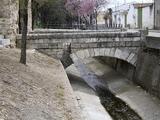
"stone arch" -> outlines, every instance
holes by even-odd
[[[78,58],[82,59],[94,57],[99,56],[106,56],[115,58],[123,60],[129,63],[134,66],[136,66],[137,56],[137,54],[133,52],[130,51],[130,50],[115,48],[93,48],[91,49],[87,49],[76,51],[76,52],[71,54],[70,57],[72,58],[73,62],[77,60]]]

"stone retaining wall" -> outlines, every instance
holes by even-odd
[[[159,34],[151,34],[146,37],[145,45],[146,47],[140,49],[139,54],[138,52],[137,68],[136,66],[135,82],[137,83],[143,87],[151,93],[159,97],[160,99],[160,47],[160,43],[159,38],[160,40]]]
[[[8,38],[11,39],[11,43],[15,45],[15,41],[18,28],[18,16],[19,4],[18,0],[1,0],[0,3],[0,9],[1,7],[0,12],[0,34],[2,34],[6,37],[4,38]]]
[[[151,93],[159,97],[160,99],[160,50],[156,49],[149,48],[145,48],[140,50],[137,63],[138,63],[137,65],[135,78],[135,82],[137,83],[146,89]]]
[[[118,72],[120,73],[127,78],[132,81],[134,80],[134,76],[136,68],[135,66],[131,64],[126,62],[126,61],[111,57],[98,57],[98,60],[102,61],[103,63],[108,65],[114,69]]]

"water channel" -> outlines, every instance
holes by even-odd
[[[84,120],[142,120],[140,116],[133,110],[123,101],[119,98],[114,95],[108,88],[108,84],[104,77],[103,78],[99,76],[86,65],[91,64],[96,59],[92,59],[84,61],[80,59],[79,59],[73,63],[75,64],[66,69],[69,78],[74,91],[76,95],[83,114]],[[113,77],[120,77],[112,71],[114,70],[108,66],[101,69],[105,69],[109,72],[113,72]],[[95,62],[92,67],[96,67]]]

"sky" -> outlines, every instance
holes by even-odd
[[[134,2],[138,2],[142,3],[143,1],[143,3],[152,2],[154,0],[108,0],[110,1],[110,5],[113,6],[117,5],[120,4],[118,5],[125,3],[126,2],[127,3]]]

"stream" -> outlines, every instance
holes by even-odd
[[[107,84],[102,84],[104,83],[100,81],[105,81],[105,80],[96,75],[94,72],[89,69],[84,61],[80,59],[76,60],[78,61],[74,61],[74,65],[73,65],[69,68],[66,70],[72,86],[74,91],[76,92],[77,99],[79,102],[79,104],[83,104],[82,107],[83,105],[82,109],[84,110],[84,119],[87,120],[142,120],[140,116],[133,110],[123,101],[119,98],[114,95],[108,88]],[[86,106],[86,102],[88,104],[93,104],[97,106],[89,105],[86,107],[89,108],[90,109],[84,109]],[[83,95],[83,93],[87,93],[87,95]],[[79,93],[77,95],[77,91],[81,93]],[[97,101],[94,101],[94,99],[97,99]],[[94,96],[96,98],[91,98]],[[91,114],[86,114],[88,113],[93,113]],[[98,109],[99,110],[94,110],[94,109]],[[86,100],[89,99],[88,101]],[[89,116],[91,117],[86,117]]]

